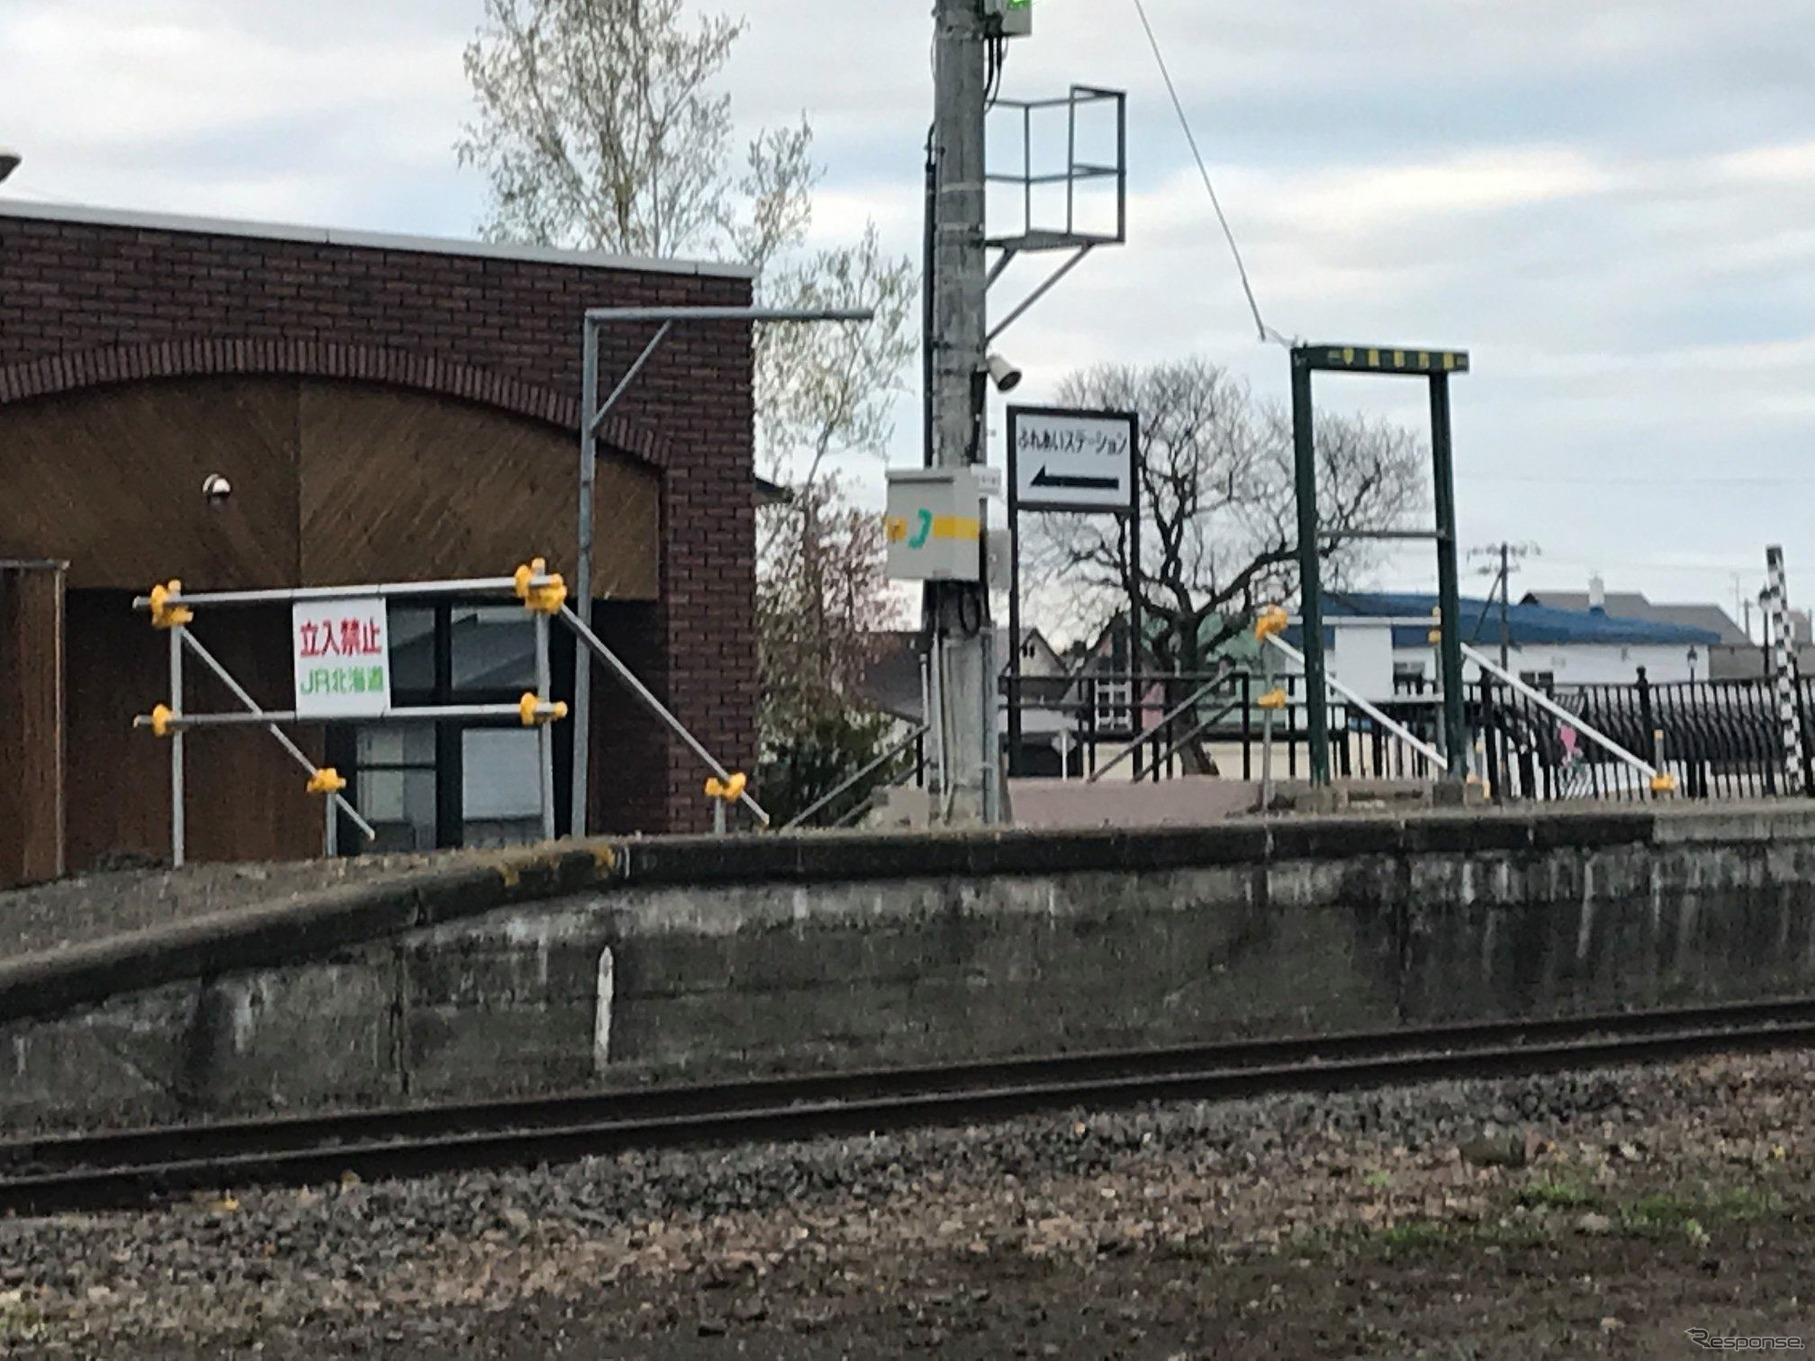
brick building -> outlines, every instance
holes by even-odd
[[[583,310],[590,305],[747,305],[751,278],[742,267],[643,261],[547,250],[0,203],[0,706],[0,768],[30,777],[0,814],[0,881],[89,866],[109,852],[166,853],[170,812],[166,751],[130,721],[166,696],[165,644],[129,600],[172,577],[192,591],[502,576],[535,554],[572,574]],[[678,325],[602,431],[592,616],[599,632],[709,748],[735,767],[753,759],[755,714],[751,350],[747,325]],[[378,726],[295,731],[308,755],[337,764],[383,820],[386,846],[517,840],[524,828],[508,787],[522,762],[502,733]],[[297,857],[319,852],[319,813],[295,767],[265,733],[238,729],[191,736],[186,807],[193,858]],[[595,683],[590,824],[600,830],[689,830],[708,819],[694,759],[601,675]],[[445,604],[402,615],[392,602],[393,675],[417,670],[424,702],[466,702],[482,690],[512,691],[525,664],[522,612]],[[195,630],[263,705],[290,708],[289,608],[276,606],[201,615]],[[629,367],[649,329],[606,330],[604,381]],[[569,736],[557,738],[557,821],[568,826]],[[197,711],[235,707],[226,693],[198,679],[189,703]],[[233,498],[211,508],[200,489],[212,472],[231,479]],[[571,643],[556,649],[557,697],[571,687]]]

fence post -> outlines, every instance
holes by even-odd
[[[1638,701],[1641,730],[1647,733],[1656,732],[1656,725],[1654,719],[1651,689],[1646,667],[1639,666],[1636,675],[1636,690]]]
[[[1242,778],[1244,782],[1252,781],[1252,673],[1245,671],[1241,674],[1240,689],[1242,700]]]

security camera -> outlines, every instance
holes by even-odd
[[[207,503],[213,507],[219,507],[225,504],[232,494],[232,485],[226,477],[216,472],[206,477],[202,485],[202,492]]]
[[[1023,373],[998,354],[990,354],[987,360],[987,370],[998,391],[1005,394],[1015,389],[1022,382]]]

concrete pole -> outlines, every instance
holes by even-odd
[[[982,460],[985,389],[987,264],[985,246],[985,99],[986,45],[980,0],[936,0],[935,142],[936,156],[932,275],[933,279],[933,450],[938,467],[960,468]],[[944,642],[943,726],[949,737],[946,803],[952,823],[971,823],[987,819],[993,807],[998,764],[993,677],[988,673],[989,593],[978,583],[931,583],[928,602],[932,629]]]

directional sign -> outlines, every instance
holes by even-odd
[[[1134,502],[1134,464],[1138,434],[1137,417],[1128,413],[1105,413],[1010,407],[1007,415],[1017,501],[1021,507],[1031,509],[1130,512]]]

